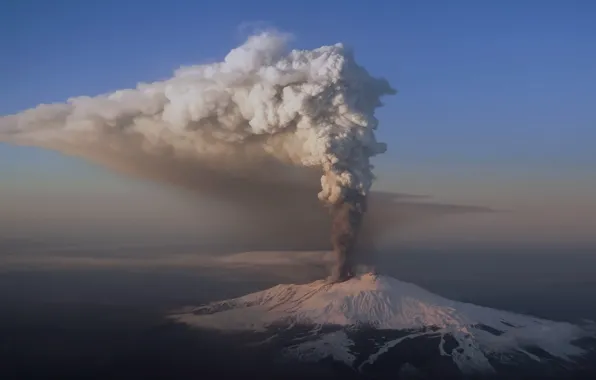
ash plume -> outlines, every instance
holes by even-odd
[[[345,192],[343,200],[332,206],[332,215],[333,219],[331,233],[331,240],[334,254],[336,258],[336,264],[332,271],[330,278],[331,282],[337,282],[346,280],[353,276],[354,267],[355,263],[353,261],[358,235],[362,223],[363,215],[366,210],[366,196],[351,189]]]
[[[332,219],[332,244],[338,261],[330,279],[337,281],[347,278],[351,272],[350,255],[354,248],[373,178],[370,158],[386,151],[386,145],[377,141],[374,133],[378,123],[374,115],[375,109],[381,106],[380,97],[396,93],[386,80],[375,78],[355,62],[352,52],[340,44],[309,50],[287,50],[288,35],[266,32],[251,37],[242,45],[230,51],[222,62],[181,68],[169,79],[93,97],[75,97],[62,104],[43,104],[20,113],[0,118],[0,141],[52,149],[98,162],[122,172],[191,187],[198,192],[226,197],[241,203],[244,198],[237,196],[243,189],[231,189],[240,177],[244,183],[259,183],[245,190],[267,189],[264,195],[307,181],[315,169],[320,175],[319,199],[330,210]],[[189,172],[194,173],[192,182],[180,177]]]

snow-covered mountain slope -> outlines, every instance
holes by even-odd
[[[340,283],[330,284],[323,281],[302,285],[279,285],[264,291],[254,293],[238,298],[197,307],[171,316],[175,320],[192,326],[223,330],[264,331],[282,326],[312,326],[312,332],[316,338],[290,346],[286,351],[306,359],[316,359],[329,356],[353,366],[357,348],[346,332],[366,327],[381,330],[402,330],[408,333],[379,345],[358,367],[370,364],[393,347],[407,340],[423,336],[438,337],[438,348],[442,356],[450,356],[455,364],[465,373],[470,373],[494,370],[488,358],[511,352],[523,355],[530,360],[540,361],[541,357],[535,355],[536,349],[551,357],[570,362],[584,354],[584,350],[572,343],[576,340],[590,334],[586,329],[568,323],[551,321],[451,300],[429,292],[415,285],[386,276],[367,274]],[[457,348],[445,349],[446,337],[452,337],[457,343]],[[322,333],[324,326],[341,326],[344,328],[328,333]]]

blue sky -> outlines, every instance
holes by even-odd
[[[0,114],[13,113],[42,103],[63,101],[72,96],[89,95],[135,86],[137,82],[166,78],[177,66],[221,58],[247,35],[243,25],[270,25],[295,34],[295,46],[309,48],[341,41],[355,48],[358,59],[373,73],[387,77],[401,93],[386,101],[387,107],[379,112],[383,123],[378,135],[390,143],[391,156],[414,162],[429,163],[450,161],[465,164],[475,159],[478,163],[540,166],[542,159],[567,168],[592,167],[596,162],[592,146],[596,138],[596,114],[593,107],[596,96],[596,49],[594,42],[596,35],[596,4],[590,1],[511,1],[489,2],[467,1],[307,1],[296,3],[277,1],[187,1],[149,2],[137,0],[91,2],[66,0],[52,3],[39,0],[12,2],[1,15],[3,55],[0,74]],[[14,150],[2,147],[0,161],[9,160]]]
[[[98,94],[168,77],[179,66],[221,59],[232,48],[241,43],[253,27],[274,27],[294,35],[294,47],[311,48],[342,41],[355,49],[357,60],[375,75],[386,77],[400,93],[385,100],[386,107],[380,110],[379,138],[389,144],[389,152],[378,161],[380,178],[415,178],[422,188],[434,183],[428,177],[445,178],[444,183],[465,180],[461,187],[473,187],[473,177],[477,182],[532,177],[587,183],[596,166],[596,85],[596,3],[589,0],[579,1],[528,0],[524,1],[298,1],[181,1],[106,0],[101,2],[66,0],[55,2],[24,0],[5,3],[0,14],[0,114],[12,114],[42,103],[61,102],[72,96]],[[104,171],[73,159],[35,149],[0,145],[0,174],[24,185],[37,176],[91,181],[110,177]]]

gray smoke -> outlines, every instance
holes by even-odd
[[[234,49],[219,63],[181,68],[170,79],[98,96],[70,98],[65,104],[43,104],[27,111],[0,118],[0,141],[38,146],[84,157],[130,174],[183,185],[199,192],[226,198],[248,207],[255,207],[249,199],[275,197],[276,193],[306,183],[316,171],[320,178],[319,200],[331,210],[333,222],[331,241],[339,261],[331,279],[345,279],[350,273],[350,254],[353,250],[373,178],[370,158],[385,151],[385,144],[377,142],[374,133],[378,123],[373,111],[381,105],[380,97],[395,93],[386,80],[375,78],[355,62],[352,52],[340,44],[309,50],[287,50],[287,35],[268,32],[250,37],[243,45]]]
[[[332,211],[333,221],[331,233],[332,235],[331,240],[333,248],[333,252],[336,258],[336,265],[333,269],[330,279],[333,282],[343,281],[348,279],[354,275],[355,265],[354,258],[356,245],[366,207],[367,197],[354,191],[347,191],[342,201],[332,206]]]

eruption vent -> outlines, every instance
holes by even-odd
[[[171,79],[93,97],[84,96],[69,99],[65,104],[44,104],[18,114],[0,118],[0,141],[39,146],[85,157],[120,170],[133,171],[151,161],[151,178],[170,182],[172,162],[191,163],[197,170],[205,173],[205,187],[213,186],[207,182],[237,174],[261,181],[271,173],[263,169],[268,163],[283,164],[307,168],[319,168],[322,172],[319,199],[331,210],[334,220],[332,241],[339,261],[333,279],[339,280],[349,276],[349,254],[354,244],[373,177],[370,157],[384,152],[387,146],[376,141],[374,133],[378,123],[373,111],[381,105],[380,96],[396,93],[385,80],[373,78],[355,62],[352,53],[342,45],[325,46],[311,51],[286,49],[287,36],[269,32],[250,37],[244,44],[228,53],[223,62],[180,68]]]

